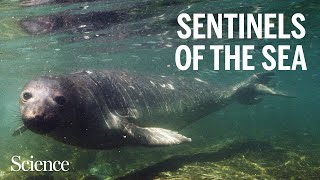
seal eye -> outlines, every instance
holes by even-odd
[[[32,99],[32,94],[28,92],[24,92],[26,93],[23,93],[23,100],[26,101],[30,99],[31,97]]]
[[[54,100],[57,104],[62,106],[63,105],[64,105],[66,101],[65,97],[61,96],[58,96],[54,98]]]

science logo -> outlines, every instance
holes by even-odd
[[[48,160],[46,161],[41,161],[39,160],[35,161],[31,160],[27,160],[21,161],[21,157],[19,156],[13,156],[11,159],[11,161],[14,165],[11,166],[11,171],[25,171],[23,172],[32,171],[40,171],[47,172],[45,171],[53,172],[57,172],[62,171],[66,172],[69,171],[69,162],[65,160],[66,161],[57,161],[59,160],[53,161]],[[33,159],[33,156],[30,156],[31,159]]]

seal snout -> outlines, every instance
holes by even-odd
[[[54,121],[46,121],[44,118],[44,116],[37,116],[33,119],[25,119],[24,122],[25,126],[32,131],[39,134],[45,134],[51,132],[56,126],[56,122]]]
[[[57,122],[57,118],[53,111],[51,114],[47,113],[46,114],[46,109],[42,108],[39,109],[39,108],[32,110],[32,106],[30,109],[25,109],[23,113],[22,111],[22,118],[23,122],[27,128],[34,132],[41,134],[49,133],[51,131],[56,128]]]
[[[53,107],[51,110],[50,105],[48,108],[48,106],[44,108],[41,108],[31,107],[24,110],[24,112],[22,112],[22,118],[23,122],[30,130],[40,134],[48,133],[56,127],[58,119],[56,115],[56,109],[55,111]],[[33,109],[31,108],[37,108],[35,109],[31,110]]]

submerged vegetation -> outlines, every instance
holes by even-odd
[[[270,137],[270,139],[261,140],[247,139],[226,139],[217,141],[213,139],[203,139],[189,144],[185,144],[177,147],[159,148],[145,148],[145,147],[125,149],[120,149],[113,151],[88,151],[67,146],[61,144],[57,147],[54,142],[42,143],[40,147],[38,141],[37,146],[40,148],[32,153],[40,157],[50,159],[68,159],[71,163],[72,169],[68,172],[42,173],[36,172],[10,172],[10,163],[1,168],[0,177],[6,179],[18,178],[25,179],[41,178],[52,179],[162,179],[204,179],[208,178],[227,179],[313,179],[317,178],[320,172],[320,160],[316,157],[320,157],[320,144],[315,143],[313,137],[301,134],[292,139],[287,133],[280,136]],[[11,153],[0,152],[4,154],[4,162],[8,162],[11,157]],[[21,146],[13,151],[23,151],[23,147]],[[20,153],[21,156],[28,157],[28,155]],[[297,143],[296,138],[302,140]]]
[[[161,162],[122,177],[121,179],[208,179],[212,178],[219,179],[316,179],[320,172],[320,160],[316,158],[320,155],[320,144],[312,144],[311,141],[297,145],[296,140],[286,136],[272,138],[272,141],[242,140],[230,141],[225,144],[216,145],[209,147],[203,147],[207,150],[202,153],[190,154],[188,155],[174,156]],[[308,137],[305,138],[307,142]]]

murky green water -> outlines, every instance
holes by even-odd
[[[122,178],[171,179],[316,179],[320,177],[320,134],[319,127],[320,83],[319,79],[320,33],[319,19],[320,4],[317,0],[301,1],[285,0],[281,1],[271,0],[233,1],[224,0],[208,1],[160,1],[122,1],[111,0],[71,3],[55,3],[36,6],[21,6],[18,1],[1,0],[0,5],[0,149],[0,179],[16,179],[38,177],[59,179]],[[181,131],[193,139],[192,143],[169,147],[148,148],[144,147],[126,147],[113,150],[87,150],[66,145],[28,131],[17,137],[11,137],[12,132],[21,122],[19,116],[19,95],[23,85],[34,76],[66,73],[87,69],[127,70],[145,74],[200,77],[209,81],[212,79],[228,86],[248,77],[253,72],[213,71],[209,53],[201,63],[198,72],[189,71],[181,72],[175,65],[174,56],[176,47],[181,44],[198,44],[255,44],[258,48],[268,44],[277,45],[282,44],[303,45],[309,71],[276,72],[278,81],[277,88],[296,96],[296,99],[286,99],[266,97],[262,103],[252,106],[233,104],[224,109],[205,118]],[[301,40],[235,40],[189,41],[180,40],[176,34],[179,27],[176,22],[177,17],[182,12],[193,13],[197,12],[206,13],[265,13],[269,12],[284,13],[288,17],[297,12],[303,13],[306,18],[304,25],[308,34]],[[31,155],[40,160],[67,160],[71,162],[71,170],[65,173],[27,173],[10,171],[12,155],[19,155],[27,160]],[[26,30],[22,22],[32,22],[38,28]],[[256,59],[263,58],[260,49],[253,54]],[[106,21],[98,17],[108,17]],[[257,72],[263,70],[258,66]],[[45,22],[49,22],[41,29]],[[261,61],[256,60],[257,65]],[[293,56],[292,51],[289,57]]]

